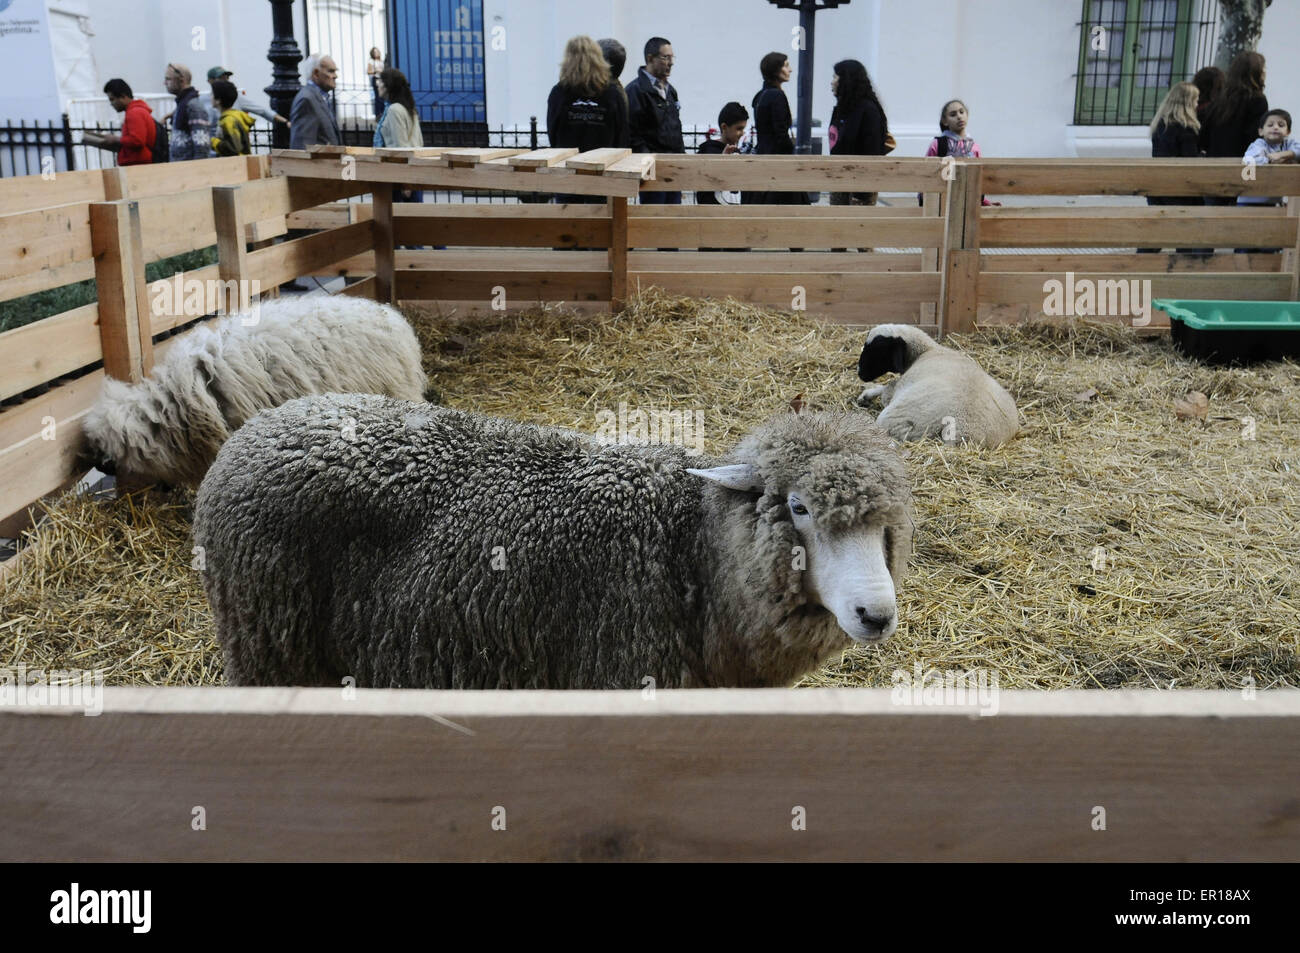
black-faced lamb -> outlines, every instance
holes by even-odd
[[[227,438],[249,418],[292,398],[329,392],[362,392],[419,401],[426,387],[418,339],[402,315],[391,307],[365,298],[313,294],[264,302],[255,309],[217,319],[181,337],[148,377],[135,385],[106,378],[101,395],[83,420],[92,462],[109,461],[108,465],[142,479],[173,484],[197,485]]]
[[[885,407],[876,418],[877,424],[898,440],[907,441],[936,437],[950,443],[965,443],[992,448],[1012,441],[1019,429],[1018,411],[1012,396],[970,357],[939,344],[918,327],[898,324],[879,325],[870,331],[859,359],[858,376],[867,383],[891,371],[902,375],[888,384],[867,387],[857,400],[861,406],[878,397]]]
[[[451,409],[356,394],[297,399],[249,420],[223,447],[197,494],[194,537],[207,562],[203,580],[225,656],[227,682],[234,685],[338,685],[349,676],[370,687],[596,689],[666,687],[785,686],[851,645],[880,642],[896,629],[895,589],[911,547],[910,490],[903,463],[889,438],[860,413],[782,414],[749,432],[723,460],[713,461],[672,446],[611,444],[580,432],[529,425]]]

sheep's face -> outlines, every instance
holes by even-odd
[[[890,569],[893,531],[884,521],[875,521],[836,530],[820,524],[803,495],[797,491],[789,494],[786,503],[794,526],[803,543],[806,561],[804,583],[809,599],[831,612],[844,632],[856,643],[876,643],[888,638],[897,628],[897,611],[894,581]]]

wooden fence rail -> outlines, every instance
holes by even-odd
[[[543,692],[358,691],[349,699],[338,689],[107,688],[99,716],[83,717],[74,709],[0,707],[0,757],[9,768],[0,805],[0,860],[92,861],[670,860],[1007,861],[1294,861],[1300,854],[1295,795],[1300,783],[1300,693],[1173,691],[1001,691],[966,706],[909,705],[889,689]],[[93,784],[67,783],[89,764],[95,765]]]

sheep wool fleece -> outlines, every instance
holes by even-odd
[[[796,489],[830,531],[871,522],[886,523],[890,574],[898,579],[911,546],[910,492],[902,462],[887,436],[859,413],[780,415],[749,433],[723,461],[711,461],[677,447],[615,445],[575,431],[528,425],[447,408],[367,395],[327,395],[296,399],[252,419],[227,442],[199,489],[194,534],[206,557],[204,583],[225,655],[227,682],[248,685],[336,685],[351,675],[359,686],[447,688],[639,688],[647,675],[660,687],[786,685],[852,644],[828,611],[810,604],[791,553],[800,542],[784,499]],[[728,489],[685,472],[721,463],[753,464],[767,489],[748,493]]]

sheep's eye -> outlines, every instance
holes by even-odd
[[[803,516],[808,514],[808,510],[803,504],[796,500],[792,500],[790,503],[790,507],[793,513],[797,515]]]

